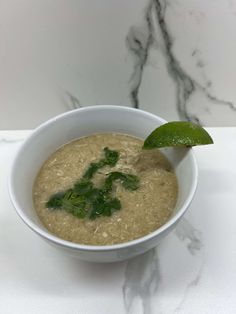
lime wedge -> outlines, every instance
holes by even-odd
[[[144,142],[143,149],[149,149],[167,147],[189,147],[198,145],[202,145],[213,144],[213,140],[206,130],[200,126],[194,123],[185,121],[173,121],[162,125],[154,130],[146,139]]]

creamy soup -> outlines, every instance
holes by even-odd
[[[165,223],[170,217],[176,202],[178,190],[177,178],[167,158],[158,150],[142,150],[143,141],[137,138],[122,134],[109,133],[105,134],[97,134],[75,140],[59,148],[44,164],[39,172],[34,185],[33,194],[35,208],[40,219],[49,231],[61,238],[76,243],[94,245],[109,245],[129,241],[151,233]],[[79,218],[63,210],[47,208],[46,204],[52,195],[69,188],[82,177],[84,173],[91,163],[99,160],[105,147],[118,151],[120,155],[117,163],[114,167],[106,166],[99,170],[92,179],[95,186],[100,186],[110,171],[121,171],[128,174],[133,174],[139,178],[139,188],[133,191],[127,190],[118,181],[113,184],[112,193],[121,202],[121,209],[116,211],[109,217],[102,216],[95,219]]]

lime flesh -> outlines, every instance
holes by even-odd
[[[213,140],[207,131],[202,127],[194,123],[185,121],[175,121],[169,122],[164,124],[157,128],[148,136],[144,142],[143,149],[149,149],[167,147],[189,147],[193,146],[202,145],[213,144]]]

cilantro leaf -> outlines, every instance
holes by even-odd
[[[122,184],[124,188],[128,189],[129,190],[137,190],[139,187],[139,183],[140,181],[138,177],[134,175],[130,174],[123,174]]]
[[[105,161],[106,165],[115,166],[119,158],[119,153],[117,151],[111,150],[107,147],[104,148],[105,156]]]
[[[121,209],[121,205],[120,201],[116,198],[112,198],[106,199],[106,195],[102,195],[94,201],[92,205],[92,209],[89,216],[90,219],[94,219],[101,215],[106,216],[111,216],[114,211],[119,210]]]
[[[81,199],[79,199],[75,202],[70,201],[72,200],[65,199],[64,201],[63,199],[63,203],[62,207],[66,212],[70,213],[79,218],[85,218],[87,214],[86,208],[86,204],[85,200]]]
[[[121,210],[121,203],[119,199],[111,196],[113,181],[120,181],[124,188],[131,190],[136,190],[139,186],[139,179],[137,176],[116,171],[109,173],[105,180],[103,185],[99,188],[94,186],[94,184],[91,180],[95,173],[101,168],[108,165],[111,167],[115,166],[119,158],[119,153],[106,147],[104,149],[104,157],[97,162],[91,163],[80,180],[75,183],[73,187],[63,192],[60,192],[50,197],[49,201],[45,204],[47,208],[62,209],[71,214],[79,218],[83,218],[87,217],[91,219],[94,219],[100,216],[111,216],[115,210]]]
[[[120,180],[123,187],[129,190],[134,190],[138,189],[139,185],[139,178],[136,176],[131,174],[127,174],[120,172],[111,172],[106,179],[104,188],[106,191],[110,191],[112,188],[112,183],[117,180]]]
[[[83,180],[76,182],[74,185],[74,191],[79,194],[81,195],[85,195],[91,191],[94,187],[93,183],[90,181],[84,181]]]
[[[65,193],[66,192],[59,192],[51,196],[49,200],[47,201],[46,206],[48,208],[60,208],[62,207],[62,203]]]

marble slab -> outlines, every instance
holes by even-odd
[[[206,126],[236,126],[236,10],[236,0],[139,0],[128,1],[106,0],[95,1],[77,0],[56,0],[52,1],[42,0],[30,1],[0,0],[0,129],[23,129],[32,128],[56,114],[82,106],[99,105],[121,105],[141,108],[161,116],[167,120],[191,120]]]
[[[24,225],[15,212],[10,202],[7,189],[7,181],[12,162],[17,150],[30,131],[0,131],[0,296],[0,313],[7,314],[55,314],[200,314],[236,314],[236,308],[236,187],[235,183],[236,171],[235,165],[236,155],[236,128],[209,128],[208,130],[214,139],[215,145],[194,148],[199,168],[199,183],[196,195],[187,213],[175,230],[155,249],[141,256],[125,262],[112,264],[95,264],[83,262],[63,255],[42,240]]]

